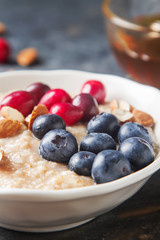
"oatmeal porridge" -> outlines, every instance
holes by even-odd
[[[20,133],[12,137],[8,138],[0,139],[0,144],[5,153],[5,158],[0,164],[0,174],[1,178],[0,185],[1,188],[17,188],[40,189],[60,189],[80,187],[89,185],[93,185],[93,181],[91,178],[83,176],[79,176],[74,173],[68,169],[67,165],[53,162],[45,160],[41,157],[38,151],[40,141],[33,136],[32,132],[26,129]],[[86,128],[82,125],[77,125],[79,126],[69,127],[69,131],[73,132],[77,136],[79,143],[86,134]]]
[[[61,93],[67,99],[65,103],[55,103],[51,108],[49,100],[45,98],[45,104],[43,99],[45,95],[41,98],[39,105],[35,106],[34,100],[23,91],[13,92],[18,94],[17,103],[23,94],[32,103],[21,111],[20,110],[24,105],[20,106],[21,102],[19,102],[18,107],[8,105],[4,105],[4,100],[1,101],[0,132],[0,149],[4,155],[0,161],[0,188],[9,188],[40,189],[53,190],[83,187],[114,180],[127,175],[131,173],[131,165],[128,159],[124,155],[129,153],[123,153],[121,141],[123,134],[118,134],[123,125],[129,127],[128,122],[132,124],[136,132],[138,128],[145,133],[138,135],[133,135],[134,144],[138,145],[142,144],[141,149],[148,147],[144,150],[148,152],[149,159],[144,159],[142,163],[132,163],[136,171],[146,166],[152,162],[154,158],[154,152],[152,148],[151,133],[153,135],[152,127],[154,123],[153,118],[148,114],[133,108],[130,104],[122,100],[114,100],[109,103],[101,103],[97,104],[91,95],[87,94],[81,96],[85,99],[80,100],[81,108],[77,105],[77,99],[73,99],[71,104],[71,99],[69,95],[60,89]],[[61,126],[67,122],[67,126],[55,128],[67,128],[63,132],[69,132],[73,137],[77,145],[77,150],[64,161],[58,160],[58,156],[55,162],[51,159],[48,150],[52,153],[53,149],[46,148],[46,142],[41,146],[44,138],[51,132],[49,128],[49,118],[47,124],[42,123],[43,129],[33,127],[38,118],[57,114],[61,120]],[[94,174],[96,160],[101,153],[104,162],[104,154],[108,154],[107,149],[111,149],[112,157],[117,159],[122,162],[123,167],[116,172],[112,172],[117,161],[111,159],[108,168],[112,168],[107,177],[101,176],[95,176],[97,173],[97,168]],[[85,162],[81,161],[82,165],[78,162],[80,157],[78,154],[84,152],[88,154],[82,158],[90,158],[90,152],[95,159],[92,166]],[[55,145],[58,150],[65,146],[64,137],[60,139],[58,134],[58,138],[52,139],[51,143]],[[49,129],[40,137],[36,134],[37,129],[43,132],[45,128]],[[92,143],[86,147],[88,137],[92,137]],[[119,137],[120,150],[115,140]],[[138,137],[142,137],[143,141],[136,143]],[[99,168],[100,170],[104,169],[103,163]],[[47,89],[51,96],[52,91]],[[84,171],[89,169],[89,174]],[[85,124],[82,120],[85,116]],[[64,112],[63,106],[68,113]],[[104,127],[109,129],[103,131]],[[67,153],[71,150],[65,149]],[[75,167],[77,161],[79,165]],[[84,169],[79,170],[80,166]],[[91,176],[91,167],[93,170]],[[103,101],[105,96],[103,93]],[[88,123],[86,120],[89,117]],[[148,128],[151,134],[147,131]],[[100,97],[99,101],[102,101]]]
[[[29,130],[23,125],[21,130],[14,136],[0,139],[0,145],[5,154],[5,158],[0,162],[0,173],[1,179],[0,184],[0,188],[15,188],[38,189],[44,189],[48,190],[55,189],[62,189],[79,187],[93,185],[94,183],[90,177],[80,176],[69,170],[67,165],[49,161],[46,160],[41,157],[38,150],[39,148],[40,140],[34,137],[31,131]],[[76,138],[79,145],[82,140],[87,134],[86,129],[86,125],[82,124],[75,124],[77,125],[67,127],[67,130],[73,134]],[[105,106],[101,106],[101,110],[109,110],[107,103]]]

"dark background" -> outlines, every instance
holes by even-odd
[[[122,73],[114,61],[107,44],[101,9],[102,0],[25,0],[0,0],[0,20],[6,24],[9,32],[4,37],[8,39],[12,48],[12,63],[3,65],[0,66],[0,70],[4,71],[9,68],[18,69],[23,69],[15,64],[15,58],[18,51],[26,47],[31,46],[36,47],[39,52],[40,59],[39,63],[29,67],[28,69],[75,69],[103,73],[122,74]]]
[[[36,69],[72,69],[89,71],[101,73],[107,73],[125,76],[116,63],[110,51],[106,38],[101,7],[102,2],[98,0],[30,0],[26,1],[20,0],[0,0],[0,20],[7,25],[8,31],[4,36],[10,43],[12,47],[12,55],[10,63],[6,64],[0,65],[0,71],[6,71],[12,69],[24,69],[16,64],[15,60],[17,52],[23,48],[31,46],[37,48],[39,52],[39,61],[32,66],[25,68],[29,70]],[[10,240],[29,239],[34,240],[38,239],[49,240],[53,239],[99,240],[160,240],[160,192],[159,188],[160,182],[160,172],[157,172],[143,188],[133,197],[114,210],[99,217],[89,223],[71,230],[63,231],[63,232],[39,234],[17,232],[0,228],[0,240]]]

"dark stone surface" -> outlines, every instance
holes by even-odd
[[[9,69],[23,69],[17,66],[14,59],[18,51],[25,47],[32,46],[36,47],[39,51],[40,61],[33,66],[26,69],[75,69],[95,72],[115,74],[124,76],[124,74],[117,65],[112,56],[106,40],[101,9],[101,1],[97,0],[88,1],[84,0],[77,1],[73,0],[25,0],[0,0],[0,21],[2,21],[8,26],[8,32],[5,36],[10,42],[12,46],[12,60],[10,64],[0,65],[0,71],[5,71]],[[58,239],[97,240],[158,240],[160,235],[160,220],[159,216],[160,206],[160,195],[159,186],[160,172],[157,172],[143,188],[133,197],[112,211],[97,218],[89,223],[77,228],[70,230],[54,233],[35,234],[31,233],[23,233],[0,228],[0,240],[14,240],[27,239],[34,240],[38,239],[49,240],[53,239],[60,240]]]
[[[8,32],[5,36],[9,41],[12,47],[12,63],[0,66],[0,72],[10,68],[17,69],[22,69],[22,67],[17,66],[15,62],[15,58],[18,51],[25,47],[32,46],[36,47],[39,51],[40,59],[39,63],[26,69],[75,69],[102,73],[123,74],[115,62],[111,54],[107,43],[104,29],[103,18],[101,11],[101,0],[96,0],[88,1],[82,0],[78,1],[70,0],[44,0],[25,0],[0,0],[0,20],[6,24],[8,28]]]

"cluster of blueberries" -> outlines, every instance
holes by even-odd
[[[143,126],[141,124],[130,122],[123,124],[120,128],[120,123],[114,115],[104,112],[95,116],[88,122],[87,129],[88,134],[82,141],[80,145],[80,151],[78,151],[78,145],[75,137],[69,132],[65,130],[66,126],[65,123],[61,117],[55,114],[49,114],[40,116],[33,122],[32,131],[35,136],[41,140],[39,150],[41,156],[47,160],[62,163],[67,163],[70,170],[74,171],[77,175],[91,176],[96,183],[102,183],[109,182],[127,175],[134,171],[141,169],[153,162],[155,155],[152,146],[152,139],[147,129]],[[116,142],[118,142],[119,146],[117,150]]]

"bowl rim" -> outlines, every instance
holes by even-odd
[[[111,1],[115,1],[113,0],[103,0],[102,7],[102,11],[105,17],[109,20],[114,24],[120,27],[121,27],[132,30],[142,32],[157,32],[153,30],[151,28],[147,27],[144,26],[139,24],[139,25],[128,20],[117,15],[111,10],[110,5]]]
[[[109,182],[101,184],[95,184],[95,185],[76,188],[71,189],[55,190],[51,190],[29,189],[15,189],[17,188],[10,189],[6,189],[0,188],[0,199],[8,199],[13,198],[10,200],[31,201],[29,200],[36,201],[59,201],[59,200],[63,201],[67,200],[74,199],[86,198],[109,193],[113,192],[137,183],[144,180],[148,178],[160,168],[160,155],[158,155],[156,159],[149,165],[142,169],[128,175],[119,179]],[[105,77],[111,77],[116,79],[120,79],[128,83],[150,89],[159,95],[160,95],[160,91],[154,87],[141,84],[142,83],[135,82],[123,77],[115,76],[117,75],[95,73],[84,71],[80,71],[67,69],[67,70],[61,69],[63,70],[18,70],[11,72],[6,72],[0,73],[0,82],[2,77],[8,77],[27,74],[30,75],[38,75],[43,73],[43,75],[52,74],[58,74],[62,75],[71,74],[84,74],[89,74]]]

